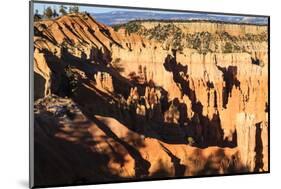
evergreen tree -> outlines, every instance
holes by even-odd
[[[53,9],[52,11],[51,7],[47,7],[47,8],[44,12],[44,16],[48,17],[46,18],[51,18],[53,15]]]
[[[61,5],[59,9],[59,13],[62,15],[66,15],[67,14],[66,10],[68,8],[66,7],[62,5]]]
[[[71,6],[73,7],[69,7],[69,13],[79,13],[79,7],[77,6]]]
[[[41,19],[41,15],[40,17],[39,12],[37,8],[35,11],[34,17],[34,21],[39,21]]]
[[[53,16],[52,14],[53,18],[55,18],[59,16],[59,15],[56,10],[55,8],[53,11]]]

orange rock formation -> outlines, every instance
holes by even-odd
[[[43,184],[51,171],[61,169],[67,170],[67,165],[76,162],[97,158],[100,164],[96,165],[84,163],[73,169],[75,173],[83,175],[73,182],[102,182],[115,179],[148,178],[201,175],[268,171],[268,59],[267,26],[230,24],[200,22],[174,23],[174,27],[181,32],[179,45],[173,44],[173,33],[167,35],[164,41],[147,33],[156,27],[172,27],[168,23],[142,22],[140,31],[128,33],[124,27],[116,31],[110,27],[99,23],[87,14],[70,14],[56,19],[34,22],[34,53],[35,135],[37,148],[45,146],[46,152],[56,151],[58,156],[50,154],[51,158],[38,156],[40,160],[49,161],[56,159],[58,163],[53,162],[51,168],[44,170],[39,180]],[[72,161],[63,159],[65,154],[82,151],[82,157],[74,157]],[[59,182],[72,182],[67,178],[52,178]],[[91,172],[90,167],[103,173],[103,177]],[[188,36],[192,39],[185,43],[183,36]],[[51,149],[56,142],[62,147]],[[195,47],[196,43],[192,37],[202,41]],[[66,162],[66,165],[59,165],[59,162]],[[71,148],[72,143],[76,148]],[[209,39],[208,44],[205,39]]]

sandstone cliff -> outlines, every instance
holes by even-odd
[[[107,176],[104,180],[117,179],[184,176],[248,172],[259,172],[268,171],[268,61],[267,26],[197,22],[179,23],[158,23],[152,22],[130,23],[129,27],[125,25],[117,28],[112,28],[99,23],[87,14],[70,14],[56,19],[34,22],[34,59],[35,87],[36,110],[35,119],[39,119],[36,126],[42,135],[45,129],[53,125],[57,128],[48,135],[46,142],[52,138],[82,146],[100,158],[103,166],[91,165]],[[92,176],[101,182],[105,181],[89,171],[84,176],[88,182]],[[52,119],[56,119],[44,124],[44,119]],[[76,170],[78,175],[85,164]],[[38,145],[45,145],[38,137]],[[70,112],[67,116],[67,121],[63,115]],[[103,169],[110,169],[110,173]],[[86,126],[80,125],[85,122]]]

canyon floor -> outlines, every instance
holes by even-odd
[[[202,21],[174,22],[160,21],[131,21],[125,24],[108,26],[98,22],[88,14],[74,13],[52,19],[34,21],[34,160],[35,182],[38,186],[83,184],[92,183],[103,183],[115,181],[142,180],[182,177],[268,172],[268,105],[268,29],[266,25],[240,24]]]

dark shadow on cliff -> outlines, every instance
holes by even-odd
[[[192,102],[196,102],[197,101],[195,91],[190,88],[187,72],[188,68],[186,64],[186,66],[184,66],[180,63],[177,62],[175,54],[177,53],[174,53],[174,56],[168,55],[167,56],[163,64],[164,68],[169,72],[172,72],[173,74],[173,78],[174,82],[178,85],[181,90],[181,92],[189,97],[189,98]]]
[[[113,82],[115,91],[121,94],[126,97],[129,93],[130,88],[132,85],[129,81],[120,75],[119,72],[110,66],[106,66],[111,62],[111,55],[109,51],[102,52],[101,49],[95,48],[93,47],[91,51],[91,56],[88,60],[85,53],[81,52],[81,57],[74,56],[69,52],[67,48],[63,47],[61,49],[61,59],[51,52],[47,50],[43,50],[44,55],[47,63],[52,72],[51,83],[51,92],[58,95],[63,97],[65,96],[69,96],[69,92],[70,88],[69,83],[69,79],[67,76],[66,69],[70,67],[79,69],[85,73],[88,78],[93,78],[97,72],[102,72],[107,73],[113,77]],[[91,63],[93,59],[95,59],[95,63]]]
[[[261,59],[251,57],[251,63],[258,66],[263,66],[263,65],[260,60]]]
[[[237,78],[237,74],[238,70],[237,66],[234,66],[222,67],[217,64],[217,60],[215,55],[215,62],[216,66],[223,74],[223,79],[225,83],[225,85],[223,88],[223,95],[222,93],[223,99],[223,107],[226,108],[227,108],[228,100],[231,94],[232,89],[235,85],[235,87],[240,89],[240,82]]]
[[[155,179],[163,178],[161,179],[165,178],[170,178],[174,176],[171,176],[167,169],[166,168],[163,162],[160,160],[158,164],[158,168],[155,172],[151,174],[150,178]]]
[[[261,134],[262,134],[261,123],[262,122],[256,123],[256,127],[255,142],[255,153],[256,151],[255,160],[255,165],[254,172],[260,172],[260,170],[264,171],[263,168],[264,165],[263,160],[263,144]]]
[[[249,172],[249,168],[243,165],[239,159],[239,155],[235,154],[230,157],[227,157],[223,149],[219,149],[214,155],[210,155],[210,156],[206,158],[201,154],[199,152],[197,159],[200,161],[204,160],[205,164],[198,164],[198,169],[199,171],[195,173],[198,176],[215,175],[222,174],[232,174],[245,173]]]
[[[213,114],[212,120],[207,117],[208,116],[203,115],[203,106],[201,102],[197,99],[195,91],[190,88],[189,77],[187,73],[188,69],[187,65],[183,66],[182,64],[177,62],[176,57],[176,51],[173,51],[173,55],[167,55],[163,64],[166,70],[173,73],[173,79],[175,83],[176,83],[183,94],[181,95],[187,95],[191,101],[192,105],[192,110],[194,113],[194,115],[188,123],[189,127],[185,130],[187,130],[187,137],[191,137],[195,139],[194,146],[204,148],[210,146],[233,147],[237,146],[237,142],[235,139],[231,142],[224,141],[223,137],[224,135],[223,130],[221,126],[220,116],[218,112]],[[229,68],[230,76],[226,72],[226,78],[230,77],[231,82],[227,84],[227,94],[231,91],[233,85],[240,85],[239,81],[235,80],[237,72],[237,69],[233,68]],[[212,82],[207,83],[208,89],[214,87]],[[215,104],[216,107],[216,101]]]
[[[47,26],[44,24],[40,24],[39,26],[35,27],[34,28],[34,36],[42,37],[44,39],[51,42],[56,45],[57,43],[58,45],[58,43],[51,33],[49,31],[48,33]],[[45,35],[44,33],[45,31]]]
[[[136,115],[135,111],[131,111],[119,106],[117,102],[112,104],[108,103],[112,98],[111,97],[95,88],[92,90],[82,85],[78,89],[79,93],[72,98],[79,106],[81,110],[85,115],[89,115],[90,120],[94,115],[98,115],[115,118],[117,120],[129,129],[145,137],[154,138],[162,141],[167,143],[176,144],[187,144],[185,137],[185,132],[179,125],[170,123],[157,122],[146,120],[147,118]]]
[[[103,122],[92,116],[93,117],[87,117],[91,120],[102,130],[106,133],[107,136],[112,138],[113,139],[117,142],[121,144],[128,152],[135,161],[134,170],[135,168],[135,174],[136,178],[143,178],[148,176],[149,175],[149,171],[148,171],[151,165],[150,162],[149,162],[142,157],[139,151],[132,146],[127,143],[119,138],[114,132],[112,132],[110,128]]]
[[[173,175],[177,177],[184,176],[186,168],[186,166],[180,163],[182,161],[179,158],[174,155],[173,154],[172,152],[161,143],[159,143],[162,148],[168,155],[171,159],[172,164],[173,162],[174,168],[174,172],[175,174]]]
[[[74,143],[54,136],[59,131],[60,125],[58,119],[48,112],[42,112],[39,114],[35,114],[34,137],[34,173],[35,186],[41,186],[60,185],[64,184],[68,185],[75,184],[84,184],[96,182],[103,182],[115,180],[124,180],[116,175],[112,174],[111,170],[107,167],[110,157],[105,154],[94,152],[84,145],[80,143]],[[90,139],[90,136],[84,135],[83,141]]]
[[[133,85],[117,71],[110,65],[109,65],[112,60],[110,51],[104,50],[105,52],[104,51],[103,53],[101,49],[95,48],[93,47],[91,50],[91,54],[89,59],[83,59],[74,56],[65,49],[62,52],[62,56],[61,60],[64,62],[68,63],[69,65],[82,71],[86,74],[88,78],[93,78],[95,74],[99,72],[108,73],[112,78],[114,90],[117,93],[122,94],[126,98],[129,94],[130,89]]]
[[[44,77],[43,77],[39,74],[34,71],[34,100],[36,100],[40,98],[43,98],[45,94],[45,82],[46,82]]]

